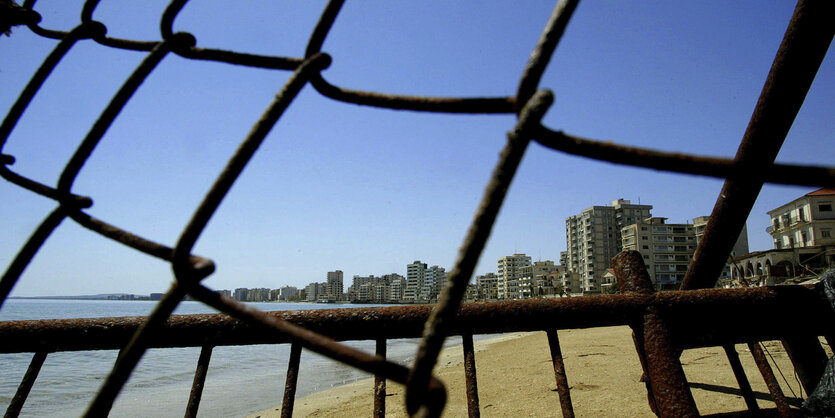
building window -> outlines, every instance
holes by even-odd
[[[822,203],[817,207],[819,207],[819,211],[824,212],[828,212],[832,211],[832,204],[830,203]]]
[[[643,244],[642,249],[649,249],[649,246],[648,245],[644,245]]]
[[[829,229],[822,229],[821,232],[821,237],[824,238],[831,238],[831,230]]]

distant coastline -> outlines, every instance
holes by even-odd
[[[127,301],[140,300],[153,300],[150,295],[140,295],[121,293],[115,293],[111,294],[82,295],[68,296],[10,296],[9,299],[35,299],[58,300],[123,300]]]
[[[81,295],[65,296],[11,296],[7,299],[34,300],[96,300],[119,301],[157,301],[162,294],[141,295],[122,293],[114,293],[110,294]],[[261,301],[258,303],[293,303],[316,304],[347,305],[379,305],[379,302],[363,301],[346,301],[330,302],[318,301],[296,300],[284,301],[286,300],[274,300],[272,301]],[[405,305],[426,304],[430,302],[401,301],[399,302],[390,302],[386,304],[401,304]],[[190,301],[195,300],[187,296],[185,300]]]

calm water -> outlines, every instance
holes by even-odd
[[[242,416],[279,405],[282,398],[290,345],[282,344],[223,347],[214,348],[199,411],[202,417],[229,417]],[[149,349],[114,405],[111,417],[180,417],[184,414],[199,353],[199,348]],[[22,416],[37,416],[72,417],[81,415],[108,373],[116,358],[116,351],[54,353],[49,355],[22,411]],[[126,316],[143,316],[150,312],[156,302],[139,301],[23,300],[11,299],[6,301],[0,313],[0,320],[43,319]],[[365,378],[369,375],[303,349],[297,392],[298,397]],[[9,404],[31,359],[31,353],[18,354],[0,354],[0,403],[4,409]],[[392,360],[408,366],[411,362],[417,349],[418,340],[395,340],[389,342],[387,355]],[[334,308],[334,305],[266,303],[252,303],[259,309],[266,311]],[[183,302],[174,314],[212,313],[217,312],[199,302]],[[348,342],[348,344],[369,352],[374,352],[374,341]],[[449,340],[448,345],[461,344],[458,338]]]

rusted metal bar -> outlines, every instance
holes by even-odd
[[[0,5],[0,13],[2,13],[2,17],[0,17],[0,34],[8,34],[12,28],[20,25],[37,23],[41,20],[41,16],[37,13],[27,8],[21,7],[15,2],[5,2]]]
[[[515,97],[516,113],[520,113],[522,109],[539,88],[541,79],[566,28],[580,0],[560,0],[555,7],[526,65],[519,83]]]
[[[249,323],[256,324],[261,331],[269,330],[282,335],[310,350],[372,374],[380,374],[391,380],[405,385],[409,375],[409,369],[399,364],[390,362],[360,350],[338,343],[333,339],[268,315],[265,313],[212,291],[202,285],[198,285],[192,290],[191,294],[210,306],[234,316]],[[436,417],[440,416],[446,401],[446,391],[442,383],[433,376],[428,383],[428,388],[419,408],[418,416]]]
[[[374,395],[374,405],[373,418],[385,418],[386,402],[386,377],[379,374],[375,374]],[[376,339],[376,355],[382,359],[386,359],[386,339]]]
[[[281,411],[281,418],[288,418],[292,417],[293,413],[296,389],[302,348],[300,344],[294,342],[291,346],[291,351],[287,371],[284,394]]]
[[[34,96],[60,61],[78,40],[91,38],[95,33],[105,31],[104,26],[99,23],[80,25],[67,34],[58,44],[47,57],[35,73],[10,109],[0,126],[0,152],[11,132]]]
[[[553,102],[553,93],[546,90],[534,92],[547,64],[544,59],[552,55],[575,8],[567,5],[566,1],[561,1],[557,5],[532,54],[521,78],[520,91],[527,97],[517,97],[515,111],[519,115],[514,131],[508,134],[508,141],[494,170],[447,282],[439,296],[436,308],[426,323],[424,337],[418,350],[417,357],[411,370],[406,396],[406,406],[409,413],[415,413],[422,397],[444,341],[454,320],[465,291],[491,230],[516,171],[529,144],[533,127],[541,125],[541,120]]]
[[[807,393],[812,393],[820,381],[827,362],[828,358],[820,343],[819,338],[815,335],[796,335],[782,338],[782,344],[794,367],[803,386]]]
[[[762,187],[762,174],[774,161],[815,77],[835,33],[835,27],[832,23],[835,12],[835,3],[826,1],[813,1],[799,0],[769,73],[759,99],[734,160],[738,169],[756,173],[759,178],[735,179],[726,180],[717,200],[707,225],[682,284],[682,290],[714,287]]]
[[[794,185],[823,186],[835,184],[835,168],[775,163],[764,164],[764,170],[757,172],[741,167],[732,159],[704,157],[687,154],[666,152],[615,144],[610,141],[597,141],[566,134],[560,131],[554,131],[543,126],[539,128],[533,139],[539,144],[556,151],[613,163],[679,173],[721,178],[761,180],[768,183]]]
[[[480,417],[480,412],[475,355],[473,343],[473,334],[463,334],[462,339],[464,361],[464,365],[468,411],[469,418],[476,418]]]
[[[449,335],[536,331],[629,325],[651,305],[656,305],[671,313],[668,320],[684,329],[672,333],[677,345],[688,348],[779,339],[790,333],[807,334],[821,333],[831,326],[824,321],[799,321],[783,313],[802,310],[810,316],[832,317],[832,307],[817,291],[800,286],[779,286],[760,288],[717,289],[661,292],[653,295],[629,294],[586,296],[579,298],[562,298],[470,303],[461,304]],[[118,349],[124,346],[147,318],[141,317],[122,317],[0,322],[0,353]],[[432,305],[395,306],[270,312],[265,315],[341,341],[408,338],[419,337],[432,310]],[[220,346],[232,345],[289,343],[294,340],[285,335],[263,332],[263,327],[223,314],[173,315],[163,322],[157,332],[147,338],[148,347],[189,347],[209,344]],[[720,320],[738,314],[742,310],[760,320],[748,322]]]
[[[771,368],[758,342],[749,342],[748,347],[772,397],[778,410],[782,417],[791,417],[795,416],[789,405]]]
[[[13,398],[6,411],[5,416],[7,418],[11,418],[19,416],[19,415],[32,387],[47,356],[47,352],[40,351],[35,353],[25,374]]]
[[[325,80],[319,73],[311,80],[311,84],[320,94],[335,100],[360,105],[402,110],[451,113],[471,113],[480,114],[503,113],[513,113],[515,100],[508,97],[484,98],[458,98],[394,95],[349,89],[336,86]],[[310,57],[320,52],[328,33],[333,26],[336,18],[345,0],[331,0],[323,12],[308,42],[306,49],[305,56]]]
[[[654,289],[652,283],[640,252],[632,250],[626,250],[621,252],[612,258],[612,265],[621,293],[654,294]]]
[[[446,283],[438,299],[438,303],[427,321],[424,333],[407,387],[406,402],[408,413],[414,414],[424,393],[430,375],[461,302],[467,285],[485,245],[514,175],[529,143],[528,127],[540,120],[553,102],[552,92],[540,91],[530,101],[521,112],[516,128],[513,132],[508,133],[508,140],[485,191],[470,228]]]
[[[60,224],[66,216],[66,212],[61,206],[49,214],[33,233],[18,253],[3,275],[0,279],[0,308],[8,296],[21,275],[41,247],[49,236]]]
[[[734,346],[726,344],[723,348],[725,352],[732,370],[737,381],[743,398],[747,406],[750,411],[758,411],[759,407],[750,384],[740,360],[737,352]]]
[[[194,41],[193,37],[189,38],[189,34],[176,37],[169,41],[162,42],[147,55],[123,84],[100,115],[65,166],[58,180],[57,188],[60,192],[69,193],[73,183],[83,166],[101,140],[107,130],[132,96],[143,82],[172,49],[176,48],[179,43],[188,43]]]
[[[633,323],[630,327],[633,329],[632,335],[633,343],[636,349],[636,353],[639,359],[641,366],[642,374],[639,381],[644,383],[647,393],[647,401],[651,411],[658,416],[658,408],[649,378],[648,367],[646,359],[646,352],[644,348],[644,339],[643,324],[638,325]]]
[[[90,230],[143,253],[166,261],[173,261],[173,249],[164,245],[149,240],[117,227],[80,211],[70,211],[69,216],[80,225]],[[191,254],[189,261],[193,269],[201,270],[196,273],[204,277],[209,275],[214,271],[215,267],[214,262],[210,259]]]
[[[127,381],[149,346],[148,339],[161,328],[165,320],[170,317],[174,310],[186,295],[185,289],[174,282],[171,288],[163,297],[150,314],[141,324],[130,337],[129,341],[123,345],[115,364],[110,372],[85,413],[85,417],[104,417],[108,416],[114,401]]]
[[[0,170],[0,176],[11,183],[37,194],[62,203],[64,205],[79,209],[91,207],[93,203],[91,198],[77,195],[60,192],[56,189],[34,180],[22,176],[8,169],[6,165],[14,162],[14,157],[10,155],[0,154]]]
[[[210,363],[213,346],[207,345],[202,347],[198,362],[186,411],[184,416],[187,418],[193,418],[197,416],[199,405],[201,400],[208,369]]]
[[[556,385],[562,412],[563,418],[571,418],[575,417],[569,387],[557,331],[552,329],[546,331],[556,383]]]
[[[228,192],[254,154],[283,113],[313,75],[330,65],[330,57],[321,53],[309,58],[300,66],[296,70],[249,132],[203,199],[184,229],[174,249],[173,268],[177,280],[196,281],[204,277],[189,277],[193,272],[188,260],[191,255],[191,251],[198,238]]]
[[[660,417],[693,417],[699,415],[696,405],[689,388],[683,369],[679,360],[679,350],[672,343],[664,317],[658,307],[649,307],[644,318],[644,347],[646,351],[647,371],[658,413]]]
[[[638,251],[625,250],[616,255],[612,260],[613,269],[621,293],[633,293],[649,295],[654,293],[654,288],[652,284],[641,255]],[[637,318],[630,321],[629,325],[632,330],[632,337],[642,369],[641,381],[645,383],[648,403],[652,412],[658,415],[658,408],[649,376],[644,339],[643,319]]]

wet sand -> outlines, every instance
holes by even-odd
[[[639,381],[641,369],[629,328],[625,326],[558,331],[574,410],[577,416],[608,416],[653,417],[647,402],[645,384]],[[545,332],[507,334],[475,343],[478,387],[481,414],[486,417],[561,416],[559,400]],[[680,358],[697,406],[702,415],[745,410],[746,406],[723,350],[719,347],[686,350]],[[373,409],[373,378],[360,381],[296,399],[294,415],[301,417],[352,417],[371,416]],[[444,416],[455,417],[467,416],[462,348],[452,346],[442,353],[434,374],[446,384],[448,395]],[[800,395],[800,386],[782,345],[778,342],[765,342],[765,348],[779,368],[772,366],[784,392],[791,399]],[[746,345],[736,347],[760,408],[772,410],[775,406]],[[388,381],[386,416],[405,417],[403,386]],[[266,418],[279,416],[280,406],[248,416]]]

